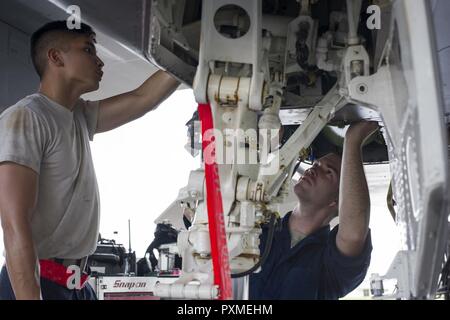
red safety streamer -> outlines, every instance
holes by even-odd
[[[207,204],[211,250],[214,273],[214,284],[219,286],[219,300],[229,300],[233,298],[232,293],[232,288],[226,235],[225,230],[223,209],[218,168],[215,158],[215,145],[213,131],[213,122],[210,104],[199,104],[198,110],[202,131],[202,142],[203,156],[205,164],[205,172]]]

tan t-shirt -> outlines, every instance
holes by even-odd
[[[32,216],[31,226],[33,239],[39,259],[55,258],[74,259],[92,254],[96,248],[99,225],[99,198],[97,182],[91,155],[89,140],[93,141],[93,136],[96,130],[98,111],[98,102],[91,102],[80,99],[72,112],[41,94],[37,93],[23,99],[0,114],[0,163],[7,161],[16,163],[30,168],[39,174],[39,185],[37,206]]]

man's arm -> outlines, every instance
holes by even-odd
[[[0,165],[0,212],[1,222],[4,234],[4,242],[6,253],[6,262],[10,280],[16,299],[37,300],[41,299],[40,285],[38,267],[38,261],[33,242],[30,222],[32,213],[35,207],[37,201],[38,175],[32,170],[26,167],[13,163],[5,162]]]
[[[96,133],[99,133],[111,130],[141,117],[158,106],[163,101],[181,84],[174,78],[166,72],[159,70],[144,82],[141,86],[134,90],[129,92],[105,99],[100,101]]]
[[[339,227],[336,239],[336,243],[337,247],[341,253],[347,256],[357,256],[362,252],[367,237],[370,217],[370,199],[367,184],[363,167],[362,152],[362,145],[369,136],[377,130],[377,123],[373,122],[361,122],[351,126],[348,130],[345,138],[342,165],[340,185],[339,216]]]

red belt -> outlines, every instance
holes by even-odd
[[[39,260],[40,264],[40,277],[58,284],[69,289],[82,289],[86,284],[89,279],[88,275],[80,270],[78,275],[76,271],[61,264],[55,262],[51,260]]]

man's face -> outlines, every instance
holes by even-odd
[[[310,169],[307,169],[296,185],[294,187],[294,191],[300,201],[306,201],[319,207],[327,206],[338,200],[341,163],[341,158],[335,154],[329,154],[315,161]]]
[[[95,46],[95,40],[94,36],[85,36],[81,35],[70,40],[69,45],[70,46],[68,51],[62,53],[64,61],[64,71],[65,75],[69,81],[74,82],[79,86],[81,86],[83,92],[89,92],[97,90],[103,74],[102,70],[104,63],[98,58]]]

